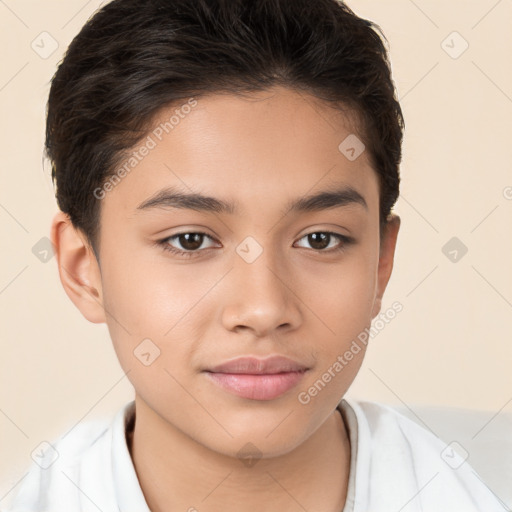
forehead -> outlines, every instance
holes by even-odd
[[[358,153],[363,147],[351,117],[309,95],[278,87],[270,90],[238,96],[227,94],[216,94],[163,109],[159,111],[148,134],[135,146],[118,168],[125,164],[125,175],[107,195],[103,205],[106,212],[114,208],[133,211],[164,188],[170,187],[185,193],[198,193],[229,201],[234,205],[236,214],[247,213],[249,207],[257,208],[288,204],[291,199],[321,190],[349,187],[363,195],[369,210],[378,209],[378,190],[377,177],[369,162],[367,152],[363,151],[357,158],[348,158],[344,142],[348,140]]]

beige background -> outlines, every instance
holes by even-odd
[[[486,410],[490,421],[499,414],[512,411],[511,339],[512,309],[512,72],[509,58],[512,50],[512,4],[506,1],[354,0],[347,2],[358,14],[379,23],[389,40],[394,76],[407,124],[402,169],[402,196],[394,210],[403,218],[394,270],[383,309],[400,300],[405,309],[372,340],[368,356],[349,394],[354,397],[409,406],[433,404]],[[54,257],[44,264],[31,252],[34,245],[49,234],[49,225],[56,208],[48,167],[42,164],[45,105],[50,79],[66,47],[101,2],[78,0],[59,1],[7,0],[0,2],[0,38],[3,51],[0,79],[2,182],[0,190],[0,221],[2,228],[2,263],[0,267],[1,353],[0,366],[0,506],[6,503],[30,461],[30,453],[44,440],[50,441],[79,422],[111,414],[132,397],[132,388],[118,365],[106,327],[88,323],[73,306],[60,285]],[[455,235],[469,248],[467,254],[454,264],[441,249]],[[39,53],[51,50],[52,39],[59,43],[56,52],[44,59],[31,46],[32,40]],[[470,45],[464,53],[453,59],[466,42]]]

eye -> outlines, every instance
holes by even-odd
[[[164,250],[181,256],[191,257],[201,249],[206,249],[202,246],[205,238],[212,240],[214,239],[205,233],[197,232],[186,232],[184,233],[179,233],[161,240],[157,242]],[[175,247],[170,243],[174,241],[181,246],[181,249]]]
[[[332,232],[317,231],[317,232],[310,233],[301,238],[300,240],[307,239],[307,241],[312,247],[312,249],[318,252],[325,252],[329,253],[334,252],[339,252],[345,250],[347,245],[354,243],[354,239],[350,237]],[[335,241],[338,240],[338,243],[333,245],[331,242]]]

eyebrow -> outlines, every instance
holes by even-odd
[[[202,212],[233,214],[237,212],[237,203],[195,193],[185,193],[174,188],[167,188],[158,192],[138,206],[136,210],[165,209],[170,208],[189,209]],[[367,202],[359,192],[350,186],[346,186],[335,190],[326,190],[290,201],[285,207],[285,211],[290,211],[294,213],[322,211],[328,209],[358,205],[368,210]]]

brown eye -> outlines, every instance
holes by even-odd
[[[193,251],[198,249],[201,247],[204,237],[204,235],[200,233],[187,233],[183,234],[177,235],[177,239],[183,249]]]
[[[213,245],[202,247],[206,239],[213,241],[214,239],[205,233],[197,232],[186,232],[184,233],[180,233],[166,238],[157,242],[165,251],[181,256],[189,257],[200,254],[204,250],[213,247]]]
[[[354,242],[352,238],[337,233],[329,232],[313,232],[301,238],[301,240],[306,239],[312,250],[329,253],[343,250],[348,245]]]
[[[324,233],[318,232],[320,233],[313,233],[308,235],[308,241],[313,249],[320,250],[324,249],[328,247],[331,236],[332,235]]]

